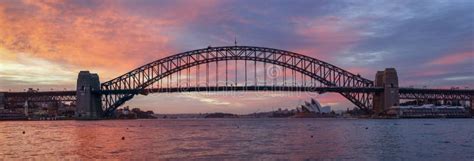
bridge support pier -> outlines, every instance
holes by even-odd
[[[101,117],[102,113],[101,100],[101,96],[96,94],[92,93],[93,90],[100,90],[100,84],[99,77],[96,73],[91,73],[88,71],[81,71],[78,75],[77,83],[77,87],[76,98],[77,96],[76,104],[76,108],[75,115],[77,119],[98,119]]]
[[[374,93],[373,100],[373,111],[376,113],[374,114],[379,114],[384,111],[383,106],[383,100],[384,102],[383,95],[385,93],[381,92],[379,93]],[[376,87],[383,87],[383,79],[384,71],[377,71],[375,78],[374,85]]]
[[[380,93],[375,93],[373,99],[373,109],[376,114],[380,114],[386,111],[392,107],[395,106],[399,106],[399,88],[397,72],[396,72],[395,68],[387,68],[383,71],[377,71],[376,76],[374,84],[375,87],[383,87],[384,91]]]

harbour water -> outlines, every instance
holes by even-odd
[[[474,160],[474,119],[395,119],[391,120],[363,119],[294,119],[283,118],[279,119],[223,119],[123,120],[85,121],[8,121],[0,122],[0,160],[24,159],[48,160],[53,159],[64,160],[115,159],[126,160],[130,159],[139,160],[271,160],[279,159],[298,160],[312,159],[321,160]]]

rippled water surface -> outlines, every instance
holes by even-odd
[[[169,159],[182,160],[194,159],[199,160],[265,160],[284,159],[295,160],[314,159],[357,160],[474,160],[474,119],[442,119],[388,120],[340,119],[197,119],[193,120],[124,120],[90,121],[24,121],[0,122],[0,158],[7,159],[76,159],[80,160],[95,159],[134,159],[165,160]]]

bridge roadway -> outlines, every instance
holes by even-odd
[[[42,91],[40,92],[0,92],[4,94],[5,99],[7,103],[23,103],[27,100],[31,102],[45,102],[66,101],[75,101],[76,99],[76,91]]]
[[[186,92],[204,92],[233,91],[278,91],[299,92],[316,92],[320,93],[331,92],[350,92],[365,93],[382,92],[384,88],[373,88],[351,87],[303,87],[293,86],[295,87],[287,86],[221,86],[217,87],[213,86],[208,87],[204,86],[202,87],[179,87],[165,88],[143,89],[119,90],[107,90],[95,91],[94,93],[106,95],[113,94],[138,94],[159,93],[163,93]]]
[[[221,86],[219,87],[182,87],[164,88],[142,89],[118,90],[100,90],[94,91],[91,93],[102,95],[129,94],[133,94],[135,95],[140,94],[145,95],[151,93],[164,93],[187,92],[204,92],[233,91],[279,91],[302,92],[316,92],[320,93],[331,92],[351,92],[366,93],[379,92],[383,91],[383,88],[369,88],[347,87],[300,87],[278,86]],[[64,101],[76,101],[76,91],[69,90],[71,91],[51,91],[29,92],[4,92],[7,103],[22,103],[27,100],[31,102],[41,102]]]
[[[363,93],[377,93],[385,91],[382,87],[315,87],[267,86],[230,86],[208,87],[205,86],[201,87],[180,87],[164,88],[142,89],[120,90],[103,90],[93,91],[94,94],[104,95],[125,94],[139,94],[146,95],[152,93],[164,93],[187,92],[200,92],[239,91],[278,91],[301,92],[319,92],[317,93],[333,92],[342,93],[346,92],[350,93],[352,92]],[[468,100],[474,97],[474,90],[462,89],[431,89],[409,88],[399,88],[400,99],[424,99],[457,100]],[[76,91],[69,90],[71,91],[51,91],[29,92],[3,92],[4,96],[9,103],[19,102],[23,102],[27,100],[34,102],[63,101],[75,101],[76,97]]]

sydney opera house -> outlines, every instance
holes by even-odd
[[[296,113],[294,117],[317,117],[326,116],[330,115],[331,111],[332,111],[330,106],[321,106],[321,104],[317,101],[313,99],[312,98],[310,102],[305,102],[303,106],[302,104],[301,107],[297,107],[296,109]]]

